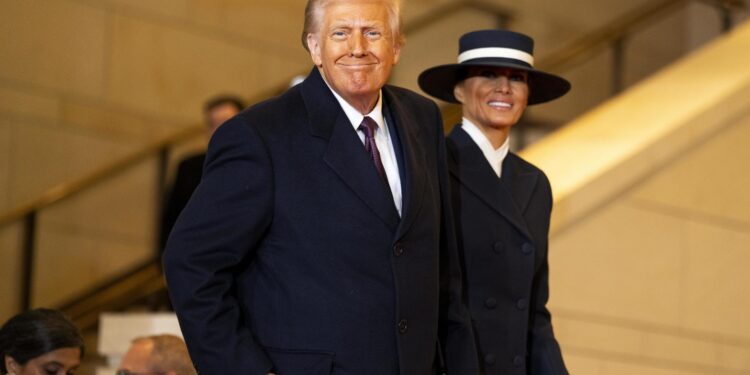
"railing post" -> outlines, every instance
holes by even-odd
[[[154,245],[154,256],[157,257],[161,254],[161,223],[163,212],[164,201],[166,192],[166,180],[170,151],[168,146],[164,146],[159,150],[157,164],[156,200],[155,215],[155,225],[152,227],[155,228]]]
[[[615,40],[612,47],[613,49],[612,64],[612,75],[611,79],[613,96],[619,93],[623,90],[624,83],[625,45],[624,36]]]
[[[733,26],[732,15],[731,5],[727,1],[723,1],[719,8],[720,16],[722,20],[722,32],[725,33],[731,30]]]
[[[36,211],[33,211],[24,217],[24,233],[22,261],[21,287],[20,306],[23,312],[31,308],[31,298],[33,290],[33,280],[34,276],[33,272],[35,254],[36,225]]]

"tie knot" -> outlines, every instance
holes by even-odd
[[[363,131],[368,138],[373,138],[375,133],[375,131],[378,127],[377,123],[371,118],[367,116],[365,116],[362,121],[359,127],[359,129]]]

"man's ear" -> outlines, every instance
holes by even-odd
[[[461,103],[463,104],[464,103],[465,93],[465,89],[463,84],[464,82],[462,81],[458,83],[454,86],[454,88],[453,93],[455,98]]]
[[[8,355],[5,355],[3,359],[5,366],[5,367],[9,374],[18,374],[18,369],[19,365],[17,363],[13,358]]]
[[[318,67],[322,67],[322,60],[320,52],[320,42],[317,34],[309,33],[308,32],[306,40],[307,44],[313,63]]]
[[[393,65],[396,65],[400,59],[400,55],[401,45],[396,41],[394,41],[394,45],[393,50],[394,48],[394,54]]]

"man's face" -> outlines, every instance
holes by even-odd
[[[148,373],[152,371],[152,367],[150,361],[150,356],[153,349],[153,342],[149,340],[138,340],[132,344],[123,358],[119,368],[119,370],[125,370],[132,373]]]
[[[337,0],[327,4],[320,21],[320,30],[315,34],[308,35],[308,45],[313,61],[321,70],[328,84],[349,103],[356,107],[358,103],[366,102],[374,106],[378,92],[385,84],[394,65],[398,62],[400,49],[395,43],[395,37],[392,32],[389,21],[389,15],[386,4],[381,0],[355,0],[349,1]]]
[[[220,126],[225,122],[234,116],[239,113],[239,109],[232,103],[225,103],[220,105],[216,106],[209,110],[206,114],[206,119],[209,133],[212,134]]]
[[[454,95],[463,105],[463,115],[484,131],[495,129],[509,128],[518,122],[527,105],[529,92],[527,81],[528,76],[525,71],[507,68],[491,67],[471,67],[468,73],[468,78],[457,84],[454,90]]]

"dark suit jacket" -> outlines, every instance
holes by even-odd
[[[165,247],[168,236],[179,215],[186,205],[201,180],[203,166],[206,154],[200,153],[185,158],[181,160],[178,166],[173,184],[169,192],[165,197],[162,212],[160,232],[159,251],[161,253]]]
[[[459,267],[452,226],[441,121],[436,104],[407,90],[388,86],[383,88],[385,116],[396,137],[403,192],[403,216],[399,218],[392,199],[347,117],[315,68],[305,81],[280,96],[249,108],[217,129],[209,145],[203,180],[175,225],[167,245],[164,264],[170,295],[194,362],[202,375],[248,374],[259,375],[273,370],[280,375],[417,375],[434,373],[439,325],[449,371],[457,375],[475,374],[477,370],[476,355],[467,311],[462,310]]]
[[[477,340],[480,359],[484,374],[536,374],[567,374],[558,344],[554,338],[549,311],[545,308],[548,297],[548,236],[552,199],[549,181],[542,171],[510,152],[503,163],[502,178],[498,179],[478,146],[460,126],[456,126],[449,136],[447,142],[452,190],[452,199],[457,227],[459,250],[462,255],[470,310]]]

